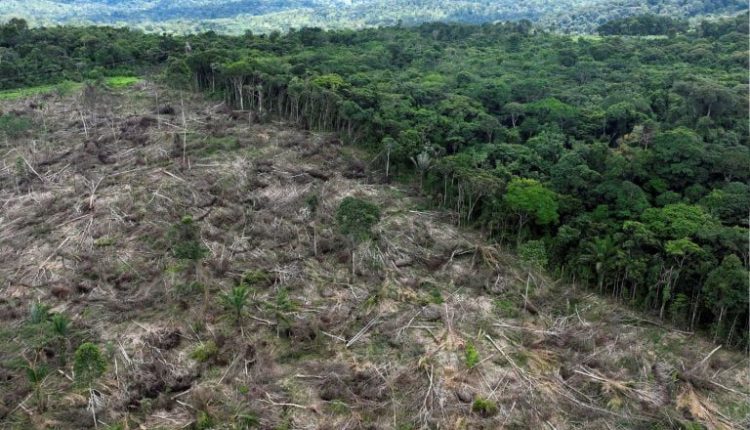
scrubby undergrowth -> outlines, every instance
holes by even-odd
[[[113,89],[87,87],[72,95],[56,94],[4,103],[2,113],[25,119],[26,129],[1,138],[0,157],[0,428],[93,428],[95,418],[100,428],[395,428],[588,428],[748,428],[748,359],[693,335],[661,326],[575,286],[556,284],[473,232],[455,227],[450,213],[427,211],[415,189],[383,184],[368,168],[368,156],[341,144],[332,135],[301,132],[281,124],[250,124],[251,116],[188,94],[176,94],[142,81],[123,94]],[[336,208],[349,195],[378,205],[381,217],[366,240],[348,240],[336,223]],[[89,387],[81,384],[75,352],[86,341],[99,347],[107,368]]]

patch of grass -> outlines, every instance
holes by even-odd
[[[99,238],[94,241],[94,246],[99,247],[106,247],[114,245],[116,242],[114,238],[110,237],[103,237]]]
[[[492,401],[481,397],[477,397],[472,404],[472,412],[476,413],[484,417],[489,417],[493,416],[498,413],[498,408],[496,404]]]
[[[527,367],[529,358],[527,354],[522,351],[518,351],[518,352],[511,354],[513,360],[518,366],[522,368],[526,368]]]
[[[120,89],[129,87],[134,85],[142,81],[139,77],[125,76],[115,76],[104,79],[104,81],[107,86],[114,89]]]
[[[740,420],[749,416],[750,416],[750,402],[740,402],[728,401],[718,403],[720,408],[725,414],[738,420]]]
[[[364,303],[365,310],[366,309],[371,309],[379,304],[381,298],[379,294],[377,293],[372,293],[367,299]]]
[[[20,99],[42,94],[57,93],[61,95],[68,94],[73,91],[80,89],[83,85],[81,83],[69,81],[65,81],[58,84],[37,86],[14,89],[0,91],[0,100],[7,101]]]
[[[224,152],[234,151],[240,148],[240,144],[238,138],[233,136],[219,137],[214,137],[208,136],[200,146],[204,155],[213,155],[217,153]]]
[[[289,296],[288,292],[284,289],[279,289],[276,296],[275,301],[275,306],[278,311],[283,312],[292,312],[297,309],[297,305]]]
[[[260,427],[260,420],[258,416],[254,413],[250,412],[245,412],[238,415],[237,420],[237,429],[246,430]]]
[[[197,430],[208,430],[214,427],[214,419],[205,411],[199,411],[197,414],[196,419],[193,427]]]
[[[265,286],[270,283],[272,279],[270,274],[264,270],[249,270],[244,273],[240,282],[250,287],[255,286]]]
[[[18,116],[10,114],[6,115],[0,115],[0,134],[8,137],[12,139],[17,138],[23,135],[33,127],[33,123],[30,117],[24,116]],[[16,160],[16,172],[20,177],[22,173],[26,173],[27,168],[22,158],[18,157]]]
[[[218,353],[218,347],[213,341],[209,341],[205,343],[198,346],[190,355],[191,358],[199,362],[203,363],[208,361],[215,357]]]
[[[444,303],[444,299],[442,296],[441,291],[439,287],[433,283],[428,281],[424,281],[420,283],[419,287],[426,292],[428,296],[426,300],[421,300],[421,305],[426,305],[430,303],[439,305]]]
[[[196,295],[203,292],[205,288],[205,285],[199,282],[193,281],[194,282],[180,283],[174,286],[174,291],[178,296],[182,296],[184,297]]]
[[[493,303],[495,311],[501,316],[505,317],[514,318],[519,315],[519,308],[517,304],[510,300],[506,299],[495,299]]]
[[[335,399],[328,403],[327,408],[331,413],[339,415],[343,415],[348,414],[350,409],[349,405],[344,402],[340,400]]]

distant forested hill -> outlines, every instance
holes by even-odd
[[[572,32],[591,32],[607,21],[645,13],[676,18],[685,18],[732,14],[748,8],[745,0],[534,0],[360,0],[132,0],[3,0],[0,4],[0,20],[21,16],[34,25],[46,25],[64,23],[122,24],[141,28],[150,31],[168,31],[185,32],[211,30],[240,34],[246,30],[265,32],[306,26],[359,28],[379,25],[414,24],[426,21],[456,21],[472,23],[527,19],[547,27]]]

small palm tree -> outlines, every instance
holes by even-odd
[[[604,281],[606,273],[612,264],[612,260],[616,252],[616,248],[614,242],[610,236],[602,238],[597,238],[592,242],[585,245],[584,253],[579,256],[579,262],[592,264],[597,277],[597,283],[600,293],[603,292]]]
[[[68,336],[70,329],[70,321],[65,315],[61,314],[54,314],[51,319],[51,329],[54,335],[60,338],[63,338]]]
[[[30,311],[29,319],[32,324],[39,324],[43,323],[47,321],[49,317],[49,306],[39,302],[32,304]]]
[[[56,340],[59,344],[60,350],[60,356],[64,364],[65,361],[65,357],[68,350],[68,345],[69,341],[68,337],[70,333],[70,319],[63,314],[54,314],[51,318],[50,323],[51,321],[50,329]]]
[[[220,300],[225,307],[231,311],[235,319],[236,324],[239,325],[241,321],[243,310],[247,304],[250,291],[248,287],[242,284],[233,288],[228,292],[220,295]]]
[[[46,404],[43,386],[45,379],[49,372],[47,367],[43,365],[32,365],[30,362],[26,369],[27,378],[32,385],[37,411],[41,413],[46,409]]]
[[[424,178],[427,172],[430,168],[432,164],[432,159],[430,155],[427,151],[423,151],[416,156],[416,158],[412,157],[411,159],[413,163],[418,171],[420,176],[420,191],[423,187]]]

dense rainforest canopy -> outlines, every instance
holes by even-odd
[[[433,21],[459,22],[479,24],[490,22],[528,19],[541,26],[567,32],[590,32],[610,20],[645,14],[682,19],[695,19],[732,14],[748,9],[747,1],[741,0],[537,0],[356,0],[110,0],[3,0],[0,4],[0,21],[15,17],[25,18],[34,26],[69,24],[123,25],[153,32],[197,32],[211,30],[219,32],[240,34],[247,30],[266,33],[276,30],[285,31],[292,27],[359,28],[398,24],[411,25]]]
[[[456,212],[459,223],[479,227],[559,276],[587,284],[690,330],[702,329],[727,344],[748,345],[748,212],[750,208],[750,145],[748,138],[748,15],[689,27],[667,21],[670,37],[564,36],[539,31],[528,22],[480,25],[424,24],[417,27],[327,31],[308,27],[285,34],[222,36],[212,32],[182,37],[100,27],[62,27],[29,29],[24,21],[14,20],[0,27],[0,89],[94,78],[111,74],[156,72],[174,86],[208,92],[237,108],[252,111],[256,120],[286,119],[306,128],[338,132],[342,139],[371,147],[386,177],[415,178],[434,204]],[[611,31],[630,35],[633,22],[609,24]]]

